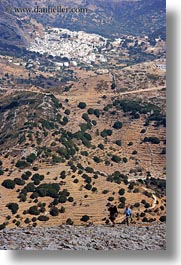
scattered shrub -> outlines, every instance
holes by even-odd
[[[166,148],[164,147],[161,152],[162,155],[165,155],[166,153]]]
[[[97,188],[95,187],[93,187],[92,190],[92,192],[97,192]]]
[[[78,105],[79,108],[81,109],[85,109],[86,107],[86,103],[84,102],[80,102]]]
[[[3,186],[8,189],[14,189],[15,185],[15,184],[14,180],[8,179],[6,180],[4,180],[2,184],[2,186]]]
[[[9,203],[5,206],[9,208],[7,209],[10,209],[12,213],[12,214],[16,214],[19,208],[18,204],[16,203]]]
[[[104,150],[104,145],[100,143],[99,145],[98,143],[98,148],[101,148],[99,149]]]
[[[35,165],[32,169],[35,171],[38,171],[38,167],[36,166]]]
[[[82,119],[83,119],[88,122],[89,121],[89,117],[87,113],[83,113],[82,115]]]
[[[121,161],[121,158],[116,155],[113,155],[111,159],[113,162],[118,163]]]
[[[94,109],[94,114],[98,119],[100,115],[100,110],[98,109]]]
[[[81,155],[88,157],[86,156],[88,156],[88,152],[86,151],[81,151]]]
[[[30,171],[27,171],[23,173],[21,177],[23,180],[28,180],[29,178],[32,174]]]
[[[48,221],[49,219],[49,217],[48,216],[40,215],[38,218],[39,221]]]
[[[39,211],[37,206],[33,206],[29,208],[28,213],[32,215],[39,215],[40,213],[40,211]]]
[[[96,174],[94,174],[93,177],[94,179],[98,179],[98,175]]]
[[[112,134],[112,130],[108,129],[104,129],[101,133],[100,135],[104,138],[108,136],[111,136]]]
[[[15,225],[18,227],[20,226],[20,221],[16,221]]]
[[[72,182],[77,183],[80,181],[77,179],[78,178],[74,179],[74,181]]]
[[[67,199],[66,195],[62,194],[61,194],[59,198],[59,202],[61,203],[65,203],[67,200]]]
[[[31,223],[30,222],[30,219],[28,218],[26,218],[24,222],[27,224]]]
[[[35,218],[34,216],[32,219],[32,222],[36,222],[37,220],[36,216]]]
[[[92,186],[92,185],[88,183],[85,185],[85,189],[90,190],[91,190]]]
[[[64,213],[65,212],[65,208],[62,206],[59,211],[60,213]]]
[[[37,173],[33,175],[31,179],[34,181],[34,184],[38,185],[40,182],[41,181],[44,179],[44,175],[41,175]]]
[[[140,205],[140,203],[136,202],[134,205],[134,207],[139,207]]]
[[[148,221],[147,217],[143,217],[142,222],[148,222]]]
[[[125,208],[125,204],[123,203],[122,203],[118,205],[118,208],[122,208],[121,209]]]
[[[162,211],[165,209],[163,205],[161,205],[160,208]]]
[[[93,171],[93,168],[89,167],[87,167],[85,168],[86,172],[91,173],[93,173],[94,169]]]
[[[126,198],[124,197],[120,197],[119,200],[121,203],[125,204],[126,200]]]
[[[104,191],[101,193],[106,194],[110,191],[108,190],[102,190]]]
[[[114,197],[108,197],[108,201],[114,201]]]
[[[138,154],[137,153],[137,151],[135,150],[131,153],[134,155]]]
[[[128,189],[133,190],[135,183],[134,182],[130,182],[129,187],[128,185]]]
[[[159,144],[160,142],[160,141],[157,137],[151,136],[153,137],[145,137],[143,141],[145,142],[149,142],[153,144]]]
[[[144,217],[146,215],[143,211],[140,215],[140,217]]]
[[[150,204],[149,203],[145,203],[144,207],[146,208],[146,209],[150,207]]]
[[[44,197],[46,196],[54,198],[58,197],[58,193],[60,188],[59,184],[55,183],[50,183],[52,184],[41,184],[36,188],[36,192],[38,193],[40,197]]]
[[[27,192],[34,192],[36,190],[35,186],[33,182],[31,182],[27,184],[24,188]]]
[[[139,193],[140,190],[137,188],[136,187],[133,191],[133,193]]]
[[[84,222],[87,222],[89,220],[89,216],[87,215],[83,215],[80,220]]]
[[[116,145],[121,146],[122,145],[121,140],[116,140],[115,143]]]
[[[63,170],[60,174],[60,178],[65,179],[66,177],[66,172],[64,171]]]
[[[15,166],[21,169],[23,169],[29,166],[29,163],[23,160],[18,160]]]
[[[70,115],[70,110],[68,109],[66,109],[64,113],[67,115]]]
[[[66,224],[69,225],[73,225],[73,221],[69,218],[66,220]]]
[[[26,158],[27,162],[32,163],[36,160],[37,157],[36,156],[34,153],[32,153]]]
[[[123,124],[121,123],[123,122],[118,121],[114,123],[113,128],[117,129],[121,129]]]
[[[25,185],[25,181],[20,178],[15,178],[14,181],[16,185],[20,185],[21,186]]]
[[[93,159],[96,163],[100,163],[101,161],[101,159],[99,157],[95,156],[94,155]]]
[[[162,222],[166,222],[166,216],[161,216],[159,220]]]
[[[123,162],[126,163],[127,163],[128,159],[125,157],[123,157]]]
[[[75,201],[74,200],[73,197],[68,197],[68,201],[71,202]]]
[[[91,115],[94,114],[94,109],[93,108],[89,108],[87,112],[89,112],[87,113]]]
[[[95,127],[97,124],[96,120],[92,120],[92,123]]]
[[[56,207],[52,207],[50,211],[50,214],[53,216],[58,216],[59,213],[59,209]]]
[[[118,195],[124,195],[125,191],[125,189],[121,188],[118,193],[120,194]]]

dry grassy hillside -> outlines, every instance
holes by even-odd
[[[133,223],[147,222],[152,223],[165,220],[166,211],[165,192],[165,154],[166,150],[165,127],[165,91],[158,83],[151,89],[144,88],[141,92],[135,90],[128,90],[123,92],[111,89],[111,83],[112,77],[108,75],[92,76],[87,76],[85,71],[86,78],[74,83],[70,91],[60,95],[57,90],[53,95],[37,88],[32,92],[28,92],[32,89],[15,89],[12,97],[5,91],[0,102],[0,124],[1,128],[0,135],[0,193],[1,203],[0,224],[4,224],[9,227],[33,225],[42,225],[47,226],[65,223],[82,224],[86,222],[92,222],[96,224],[104,224],[108,218],[108,212],[105,205],[109,202],[116,203],[120,212],[117,222],[123,222],[123,209],[127,203],[131,204],[134,216]]]

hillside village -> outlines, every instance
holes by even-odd
[[[65,62],[57,62],[56,65],[58,67],[63,67],[76,66],[82,63],[86,66],[90,66],[92,67],[95,65],[105,67],[105,63],[108,66],[112,62],[113,58],[116,62],[115,67],[121,59],[121,57],[124,62],[125,57],[129,57],[128,49],[130,49],[133,47],[138,47],[143,51],[154,54],[159,52],[165,48],[164,43],[160,38],[156,39],[156,45],[152,46],[149,41],[147,35],[142,38],[138,38],[134,36],[123,36],[122,38],[114,39],[108,39],[96,34],[89,34],[85,32],[81,31],[71,31],[67,29],[57,28],[49,28],[45,30],[43,37],[38,32],[36,37],[32,43],[30,43],[29,50],[34,52],[38,52],[42,54],[46,54],[51,55],[54,57],[64,57]]]

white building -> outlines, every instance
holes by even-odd
[[[164,64],[157,64],[156,67],[160,70],[165,71],[166,69],[166,65]]]
[[[64,67],[69,67],[69,63],[67,62],[65,62],[63,63]]]
[[[77,62],[76,61],[72,61],[71,60],[70,65],[76,67],[77,66]]]

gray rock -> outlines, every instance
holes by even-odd
[[[85,227],[86,226],[69,226],[63,225],[60,227],[43,227],[29,228],[5,229],[0,232],[0,249],[17,250],[81,250],[109,250],[113,249],[128,250],[162,250],[166,249],[166,224],[156,224],[148,227],[134,226],[127,227],[123,225],[116,225],[116,227],[111,227],[102,225]]]

